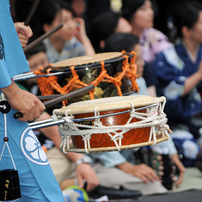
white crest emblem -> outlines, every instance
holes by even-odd
[[[42,148],[41,145],[33,131],[29,128],[26,128],[23,132],[21,136],[20,143],[21,148],[24,154],[27,158],[28,159],[32,162],[36,164],[42,165],[46,165],[49,163],[46,157],[45,153]]]

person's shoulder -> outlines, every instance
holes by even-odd
[[[184,67],[184,63],[182,59],[181,59],[177,53],[174,45],[172,44],[170,47],[160,52],[156,57],[156,61],[160,61],[163,62],[163,61],[170,65],[179,69],[182,69]]]
[[[159,30],[158,30],[154,28],[148,28],[143,31],[149,36],[152,35],[156,36],[163,37],[167,38],[165,34]]]
[[[49,38],[48,38],[44,40],[43,41],[44,46],[45,44],[46,50],[50,47],[52,46],[51,42]]]
[[[159,60],[159,59],[162,60],[162,59],[169,60],[169,56],[175,56],[176,58],[176,52],[175,48],[173,44],[171,44],[171,46],[161,51],[157,54],[156,55],[156,59]]]
[[[145,38],[152,43],[154,43],[164,41],[168,41],[168,40],[167,36],[160,31],[154,28],[148,28],[146,29],[145,29],[143,33],[144,37]]]

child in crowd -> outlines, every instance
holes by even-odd
[[[105,46],[105,42],[108,37],[115,32],[128,33],[129,33],[132,31],[132,27],[127,20],[122,17],[121,17],[120,13],[115,12],[111,11],[107,11],[99,15],[92,21],[91,26],[91,40],[96,52],[103,52]]]
[[[106,40],[105,51],[108,52],[120,52],[124,50],[125,51],[130,52],[135,51],[136,55],[137,73],[138,78],[136,80],[139,86],[139,92],[138,94],[144,95],[148,95],[148,93],[146,83],[143,77],[142,77],[144,69],[145,62],[144,61],[142,58],[141,53],[141,48],[139,42],[139,38],[136,36],[130,33],[114,33]]]
[[[87,36],[85,30],[85,24],[83,19],[74,17],[74,12],[68,4],[61,0],[56,1],[52,0],[42,2],[40,9],[40,19],[43,29],[45,33],[49,31],[58,25],[63,23],[63,27],[58,31],[50,36],[49,38],[44,40],[44,43],[46,47],[46,51],[49,63],[52,63],[74,57],[86,55],[91,55],[95,53],[90,41]]]

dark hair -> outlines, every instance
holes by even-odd
[[[99,44],[101,40],[105,40],[113,33],[114,33],[117,26],[119,20],[121,16],[120,14],[112,11],[108,11],[101,14],[94,19],[91,25],[91,37],[92,43],[96,51],[97,50],[99,49]]]
[[[143,5],[144,5],[144,4],[146,0],[123,0],[122,3],[122,16],[130,22],[131,19],[134,13]]]
[[[106,40],[105,47],[105,52],[122,52],[120,51],[125,50],[127,52],[131,52],[136,44],[139,44],[139,38],[133,34],[127,33],[114,33]]]
[[[73,9],[71,8],[69,4],[68,4],[63,0],[47,0],[49,1],[44,1],[41,3],[40,12],[40,18],[42,25],[44,24],[48,24],[50,25],[54,20],[57,14],[60,10],[64,9],[71,12],[74,17],[75,15]]]
[[[202,8],[201,4],[194,2],[187,1],[177,5],[173,11],[173,19],[174,25],[176,29],[177,33],[177,37],[183,37],[182,32],[182,27],[185,26],[189,28],[190,29],[192,29],[196,23],[199,17],[199,14],[201,10],[202,12]]]
[[[46,53],[46,49],[44,44],[42,43],[40,43],[40,44],[35,47],[34,47],[28,51],[25,52],[25,55],[27,59],[28,59],[34,55],[40,52],[42,52]]]

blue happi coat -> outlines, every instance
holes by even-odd
[[[155,69],[158,79],[158,83],[156,87],[158,96],[165,96],[167,100],[166,102],[165,113],[167,114],[169,122],[175,124],[182,123],[180,124],[189,123],[192,116],[201,111],[201,99],[200,95],[197,90],[197,88],[195,88],[189,93],[185,96],[182,96],[184,89],[184,84],[187,78],[191,75],[196,72],[202,59],[202,46],[199,47],[197,55],[197,58],[195,62],[192,60],[190,55],[188,51],[184,45],[182,41],[178,41],[176,44],[158,54],[153,64],[153,68]]]
[[[47,202],[49,201],[54,202],[62,202],[64,201],[62,193],[60,188],[51,169],[45,154],[42,149],[40,144],[33,132],[29,127],[28,123],[17,120],[13,118],[13,115],[16,111],[12,108],[9,113],[5,115],[0,112],[0,155],[5,148],[0,162],[0,170],[11,169],[17,169],[19,174],[20,185],[22,198],[17,201],[30,202],[40,201]],[[0,89],[9,86],[14,75],[15,75],[29,71],[28,64],[26,60],[11,17],[10,14],[9,0],[0,0]],[[11,160],[8,148],[4,146],[3,137],[4,139],[5,133],[9,139],[8,143],[14,163]]]

